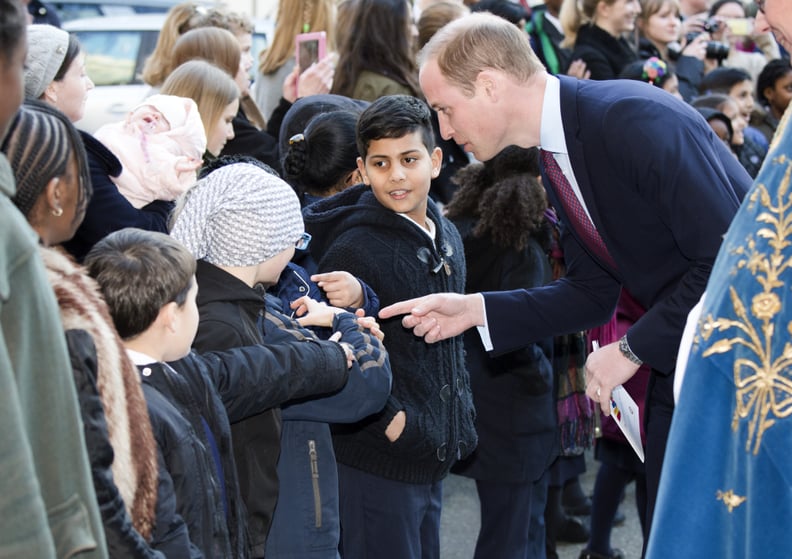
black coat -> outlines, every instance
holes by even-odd
[[[88,204],[85,216],[72,239],[64,243],[63,247],[80,262],[95,244],[109,234],[126,227],[132,227],[164,233],[168,233],[167,220],[175,203],[166,201],[156,200],[137,210],[121,193],[110,178],[120,176],[122,169],[120,161],[104,144],[86,132],[81,132],[87,155],[93,189],[93,194]]]
[[[601,80],[616,79],[627,64],[639,59],[636,52],[624,38],[615,38],[607,32],[594,24],[580,26],[578,33],[570,58],[571,62],[580,58],[585,62],[590,73],[590,80]]]
[[[247,527],[240,492],[249,489],[239,485],[232,449],[229,421],[238,421],[266,410],[285,400],[306,395],[307,389],[333,391],[347,382],[346,360],[343,350],[335,344],[318,344],[301,344],[301,352],[287,344],[271,348],[256,346],[200,356],[193,353],[167,367],[159,362],[139,367],[153,430],[176,496],[177,509],[187,524],[192,542],[200,548],[205,557],[248,557]],[[289,373],[293,370],[305,370],[306,362],[321,365],[299,377]]]
[[[522,349],[497,357],[491,357],[484,348],[478,332],[474,329],[465,332],[466,362],[469,370],[476,413],[476,428],[480,442],[472,455],[454,469],[455,473],[480,480],[516,483],[526,483],[538,480],[557,455],[557,420],[553,387],[552,354],[552,338],[543,339]],[[533,237],[523,250],[496,245],[489,236],[475,237],[472,232],[474,223],[470,217],[454,221],[463,237],[467,267],[467,293],[527,288],[544,285],[552,279],[549,261],[546,252]]]
[[[249,120],[241,107],[232,122],[234,133],[234,137],[226,143],[220,155],[246,155],[251,156],[268,165],[279,173],[281,172],[278,142],[277,137],[273,137],[267,131],[256,128]]]
[[[475,446],[474,412],[468,374],[465,368],[462,335],[429,345],[402,327],[400,317],[381,321],[393,373],[392,393],[382,412],[363,422],[333,428],[338,462],[389,479],[417,484],[433,483],[444,478],[457,458],[467,456]],[[429,200],[427,215],[436,225],[436,242],[407,219],[380,205],[369,188],[361,184],[304,208],[305,229],[314,236],[310,248],[321,271],[344,270],[365,281],[378,295],[383,306],[405,299],[438,292],[464,292],[465,272],[464,249],[455,227],[441,215],[436,205]],[[406,425],[401,437],[391,444],[385,436],[386,428],[398,411],[406,412]]]
[[[83,330],[68,330],[66,337],[79,402],[94,485],[102,517],[109,555],[114,558],[193,559],[203,557],[199,550],[190,544],[187,528],[180,516],[175,513],[176,499],[172,490],[158,491],[155,524],[151,542],[146,542],[134,528],[124,502],[113,479],[112,467],[114,452],[109,437],[103,407],[96,384],[97,371],[96,352],[91,335]],[[160,477],[164,479],[162,467],[160,463]]]

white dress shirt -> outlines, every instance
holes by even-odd
[[[588,218],[591,222],[591,217],[582,195],[570,162],[561,115],[560,94],[560,80],[556,77],[548,74],[547,78],[540,123],[540,148],[546,151],[551,152],[578,199]],[[481,302],[484,307],[484,317],[485,325],[476,327],[482,340],[485,350],[490,351],[493,347],[487,324],[486,306],[484,298],[480,295]]]

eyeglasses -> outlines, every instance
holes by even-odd
[[[295,242],[295,248],[299,250],[306,250],[308,247],[312,237],[308,232],[304,232],[299,239]]]

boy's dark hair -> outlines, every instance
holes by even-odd
[[[767,105],[768,101],[764,93],[765,89],[774,87],[776,82],[790,72],[792,72],[792,66],[788,58],[770,60],[762,69],[757,79],[756,92],[756,96],[762,105]]]
[[[356,134],[358,151],[361,157],[365,160],[367,156],[369,146],[372,141],[383,139],[397,139],[414,132],[420,132],[423,143],[430,154],[436,146],[429,107],[421,100],[415,97],[404,95],[383,96],[373,102],[361,115],[358,121]]]
[[[13,55],[21,43],[26,34],[27,24],[26,16],[20,0],[0,0],[0,63],[6,65],[11,61]]]
[[[746,71],[739,68],[723,67],[719,67],[712,70],[703,76],[699,86],[699,90],[702,94],[713,93],[723,93],[728,94],[733,86],[744,81],[752,81],[751,75]]]
[[[110,234],[94,246],[86,257],[84,263],[89,273],[98,283],[109,308],[116,328],[122,339],[128,340],[146,331],[156,319],[161,308],[172,301],[182,306],[192,285],[196,267],[193,255],[177,241],[165,234],[132,228],[126,228]]]

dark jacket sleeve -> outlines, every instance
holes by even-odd
[[[97,365],[94,343],[89,333],[83,330],[68,330],[66,337],[81,413],[93,480],[102,518],[109,553],[111,557],[137,558],[165,558],[163,554],[153,550],[134,528],[118,489],[114,482],[111,467],[115,456],[110,442],[104,412],[96,385]],[[190,557],[183,555],[173,554],[172,557]]]
[[[699,95],[699,88],[704,72],[704,62],[694,57],[683,55],[677,60],[675,71],[679,82],[679,91],[685,101],[689,102],[695,97]]]
[[[543,338],[588,329],[606,322],[613,314],[621,288],[620,284],[591,258],[566,228],[562,228],[561,242],[568,271],[568,275],[544,287],[484,293],[486,317],[493,346],[493,354],[498,355],[522,348]]]
[[[349,343],[354,348],[355,362],[350,370],[349,379],[341,390],[331,395],[293,403],[282,408],[283,419],[302,420],[341,423],[355,422],[381,410],[387,400],[390,393],[392,377],[388,355],[378,340],[357,324],[354,315],[343,312],[334,319],[333,332],[342,332],[341,342]],[[297,323],[284,323],[284,328],[301,328]],[[308,336],[312,335],[309,331],[302,329]]]
[[[211,352],[200,355],[193,353],[185,359],[202,360],[213,383],[217,389],[232,423],[279,405],[289,400],[331,392],[339,389],[346,383],[349,374],[343,349],[337,343],[317,340],[307,340],[270,345],[250,346],[222,352]]]
[[[280,134],[280,130],[285,116],[292,105],[289,101],[282,97],[279,102],[279,103],[267,120],[267,132],[275,138],[279,138]]]

